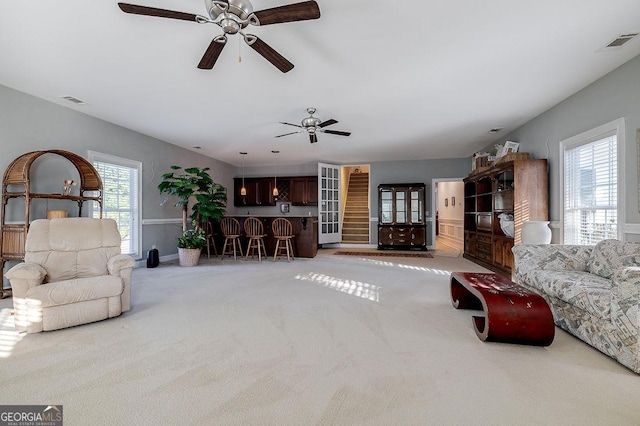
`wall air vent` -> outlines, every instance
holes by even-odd
[[[621,48],[621,47],[639,34],[638,32],[632,32],[634,33],[630,33],[622,34],[620,35],[608,44],[603,48],[600,50],[608,50]]]
[[[61,96],[61,98],[79,105],[85,105],[87,104],[83,101],[77,98],[70,96]]]
[[[489,134],[495,134],[500,132],[504,129],[500,127],[495,127],[497,128],[493,128],[488,131]]]

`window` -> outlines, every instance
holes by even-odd
[[[560,147],[562,160],[561,171],[563,188],[562,231],[564,244],[577,244],[592,245],[607,238],[622,239],[622,231],[624,206],[623,205],[622,165],[624,141],[624,119],[620,119],[561,142]]]
[[[114,219],[118,224],[118,228],[122,238],[121,253],[132,255],[136,258],[141,258],[141,239],[140,188],[142,163],[137,161],[112,156],[95,152],[89,152],[89,158],[101,177],[103,185],[103,217]],[[100,213],[98,203],[93,203],[93,217],[99,217]]]

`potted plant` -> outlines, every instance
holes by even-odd
[[[174,206],[182,208],[182,227],[183,235],[179,238],[178,251],[188,247],[180,247],[182,239],[186,243],[193,240],[196,235],[188,234],[189,203],[192,198],[194,202],[190,218],[198,237],[202,236],[202,243],[198,249],[203,247],[208,243],[201,229],[202,225],[211,220],[221,220],[226,213],[227,192],[225,187],[214,182],[208,172],[209,167],[202,168],[192,167],[183,169],[179,166],[171,166],[172,171],[162,175],[162,180],[158,187],[159,191],[178,198]]]
[[[180,266],[196,266],[198,263],[202,249],[207,243],[203,230],[199,228],[185,231],[178,240],[177,244],[179,255],[179,262]]]

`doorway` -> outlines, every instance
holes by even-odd
[[[341,244],[360,245],[370,245],[370,221],[369,178],[369,165],[351,165],[341,167],[342,183],[342,201],[341,205],[342,215],[342,235]]]
[[[464,185],[463,178],[442,178],[442,179],[432,179],[432,206],[434,206],[435,218],[435,225],[432,229],[432,239],[436,250],[455,251],[461,254],[464,248]]]

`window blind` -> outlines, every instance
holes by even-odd
[[[564,153],[564,244],[582,244],[591,245],[608,238],[617,238],[618,227],[617,218],[618,201],[617,196],[618,191],[617,184],[618,180],[617,171],[617,135],[612,133],[567,149]]]
[[[117,222],[119,231],[121,235],[121,252],[139,258],[141,254],[140,244],[139,207],[139,182],[141,171],[141,164],[135,161],[93,153],[92,154],[94,166],[102,178],[103,188],[103,217],[113,219]],[[99,206],[94,202],[93,217],[99,217]]]

